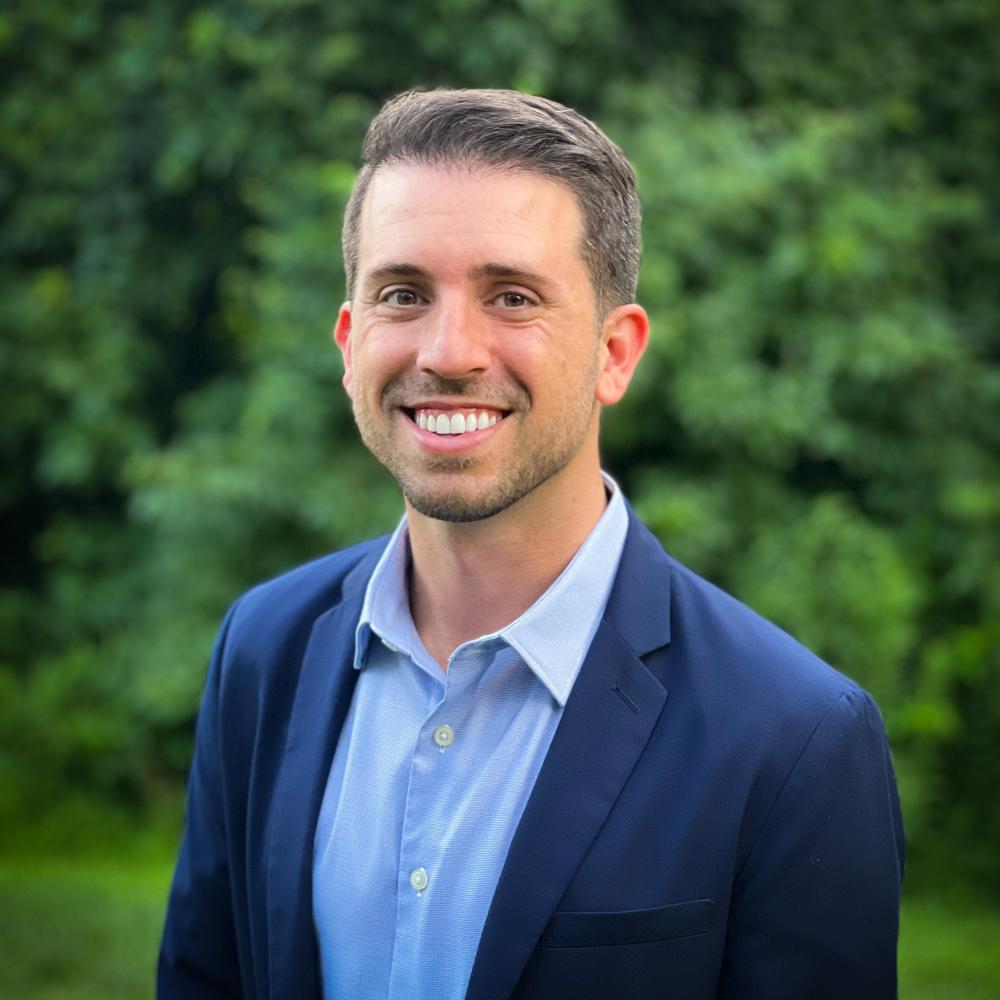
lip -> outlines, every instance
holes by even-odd
[[[401,408],[406,410],[433,409],[452,411],[478,410],[482,409],[499,412],[505,414],[509,412],[509,408],[491,403],[466,399],[420,399],[420,400],[403,404]]]

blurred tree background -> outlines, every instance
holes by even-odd
[[[654,344],[628,400],[606,417],[605,462],[672,553],[791,631],[878,696],[892,736],[911,844],[910,885],[970,885],[1000,900],[1000,303],[1000,6],[993,0],[421,0],[405,4],[330,0],[36,0],[0,9],[0,451],[0,507],[6,551],[0,584],[0,825],[3,843],[67,844],[158,823],[177,830],[198,699],[213,635],[225,607],[245,586],[321,553],[391,527],[401,510],[395,486],[358,444],[329,334],[344,288],[338,235],[366,124],[384,98],[409,86],[507,86],[544,94],[580,109],[603,125],[637,166],[646,217],[640,299],[653,315]]]

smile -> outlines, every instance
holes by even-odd
[[[506,416],[500,411],[480,408],[464,410],[447,410],[419,408],[409,411],[414,422],[422,429],[438,435],[456,436],[492,427]]]

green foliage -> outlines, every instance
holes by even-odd
[[[327,550],[391,527],[401,510],[395,487],[358,444],[329,333],[344,289],[338,232],[366,122],[384,97],[409,85],[516,86],[564,100],[601,121],[637,165],[646,218],[640,298],[653,315],[654,339],[628,399],[605,419],[605,459],[643,516],[676,555],[774,619],[877,694],[893,736],[914,857],[926,872],[955,873],[1000,893],[997,735],[1000,730],[1000,573],[1000,306],[993,286],[1000,257],[1000,118],[1000,13],[990,0],[848,0],[836,5],[780,0],[648,4],[633,0],[429,0],[408,4],[323,4],[315,0],[177,0],[129,8],[110,1],[39,0],[0,12],[0,210],[0,392],[0,511],[9,537],[0,604],[0,822],[85,807],[87,799],[150,812],[173,800],[183,780],[205,661],[220,614],[244,586]]]

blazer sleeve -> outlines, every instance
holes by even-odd
[[[197,723],[195,753],[190,775],[184,834],[170,894],[158,965],[157,996],[161,1000],[216,1000],[243,997],[238,956],[223,805],[222,752],[220,737],[220,687],[226,639],[237,605],[233,606],[224,620],[212,656]]]
[[[833,705],[816,727],[789,774],[739,872],[734,886],[719,993],[720,1000],[884,1000],[896,997],[896,958],[899,901],[904,862],[904,843],[901,816],[889,750],[879,713],[869,695],[852,687]]]

